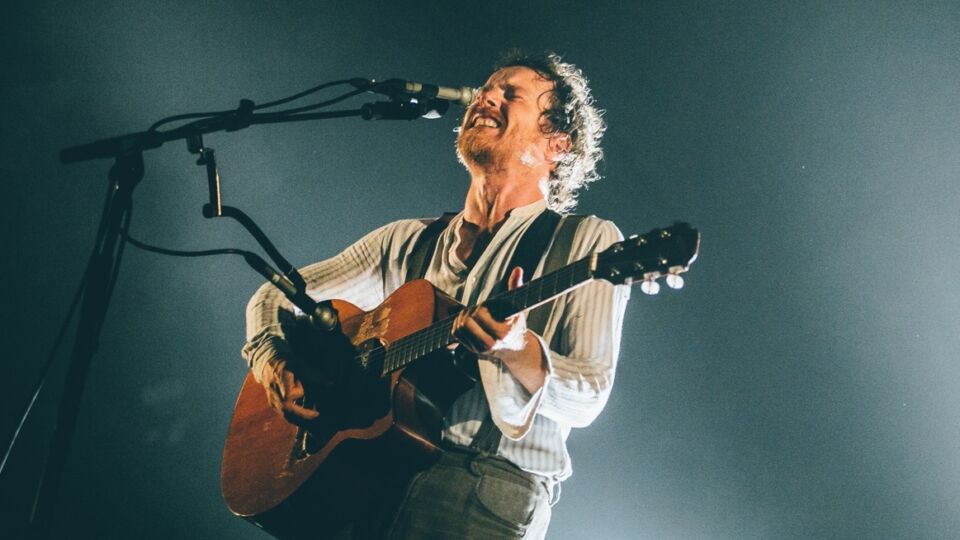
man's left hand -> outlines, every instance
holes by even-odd
[[[526,328],[526,314],[520,313],[509,317],[502,321],[495,318],[487,308],[482,306],[466,308],[458,314],[453,324],[452,333],[459,343],[475,354],[482,356],[494,356],[502,361],[523,386],[532,393],[542,387],[546,372],[546,364],[538,339]],[[508,282],[508,290],[514,289],[523,284],[523,268],[515,267]]]

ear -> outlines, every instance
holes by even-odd
[[[569,152],[572,146],[570,135],[565,133],[557,133],[549,136],[547,140],[547,152],[546,159],[551,162],[556,162],[563,158],[563,156]]]

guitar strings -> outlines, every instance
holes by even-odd
[[[384,365],[383,375],[406,365],[429,352],[432,352],[450,343],[450,332],[455,315],[444,319],[427,328],[409,335],[395,342],[386,352],[389,363]],[[526,287],[502,293],[486,301],[496,300],[513,301],[512,296],[524,295],[522,304],[528,305],[535,286],[539,290],[534,298],[542,299],[544,283],[550,283],[552,287],[551,296],[570,287],[578,281],[584,281],[589,278],[589,267],[581,268],[581,263],[588,261],[589,257],[528,283]],[[579,270],[585,270],[583,279],[573,279]],[[382,348],[378,348],[377,353],[381,352]]]
[[[364,354],[378,360],[383,357],[384,364],[381,372],[382,376],[403,367],[416,359],[447,345],[452,341],[450,334],[456,315],[451,315],[427,327],[395,341],[389,348],[379,345],[360,355],[355,356],[354,360],[358,362]],[[522,305],[530,304],[531,297],[543,300],[544,283],[551,285],[551,296],[574,285],[577,281],[584,281],[590,277],[589,264],[589,256],[528,283],[524,287],[499,294],[485,301],[489,302],[495,300],[511,302],[518,296],[523,295]],[[573,279],[581,270],[585,276],[581,279]],[[538,288],[536,295],[532,296],[534,287]],[[566,282],[561,289],[560,284]]]
[[[452,342],[450,335],[455,314],[402,338],[391,344],[389,348],[379,345],[365,353],[383,357],[384,363],[381,375],[385,375],[403,367],[427,353],[432,352]],[[524,294],[523,305],[529,305],[534,283],[538,289],[537,298],[542,301],[544,283],[549,283],[553,289],[548,297],[557,296],[560,292],[592,278],[592,256],[587,256],[564,267],[532,281],[521,288],[499,294],[484,301],[503,300],[514,300],[516,296]],[[662,231],[656,229],[640,237],[642,239],[659,237]],[[649,252],[654,245],[646,245],[645,249]],[[560,287],[562,280],[567,280],[566,286]],[[697,235],[695,245],[699,245],[699,235]],[[582,277],[578,277],[578,272],[582,272]],[[358,356],[354,360],[358,360],[362,357]]]

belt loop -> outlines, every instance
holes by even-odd
[[[466,457],[466,467],[473,475],[477,477],[481,477],[483,473],[477,460],[484,455],[481,453],[472,453]]]

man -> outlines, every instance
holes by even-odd
[[[447,413],[443,438],[449,449],[438,464],[414,476],[385,511],[388,518],[368,526],[367,535],[392,538],[543,538],[561,482],[572,473],[565,443],[570,428],[588,425],[605,405],[613,381],[623,315],[630,288],[597,281],[559,298],[553,305],[541,336],[527,328],[524,315],[498,320],[485,308],[462,310],[452,328],[457,342],[477,354],[481,382],[458,399]],[[598,178],[594,167],[601,156],[599,142],[604,126],[580,71],[553,54],[529,55],[514,53],[503,58],[465,113],[457,140],[457,154],[471,176],[463,210],[439,236],[424,277],[465,306],[475,306],[494,291],[508,273],[511,289],[527,279],[519,268],[507,268],[523,233],[547,207],[562,213],[574,208],[577,189]],[[374,231],[332,259],[306,267],[302,272],[315,299],[342,298],[367,311],[377,306],[407,278],[410,249],[426,226],[421,220],[401,220]],[[305,392],[292,365],[280,322],[291,307],[267,284],[252,298],[248,308],[248,340],[243,352],[272,405],[292,422],[309,422],[319,414],[301,404]],[[577,224],[567,260],[578,260],[623,238],[614,224],[589,215]]]

